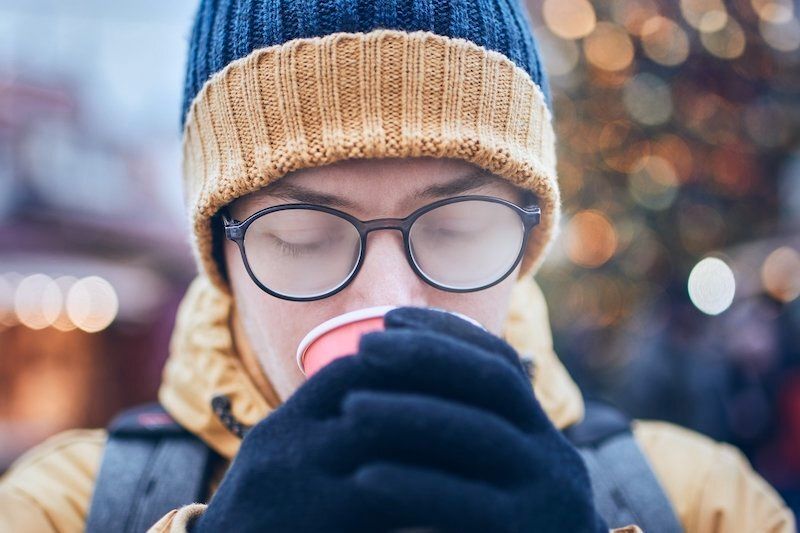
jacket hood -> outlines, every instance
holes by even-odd
[[[181,424],[204,440],[214,450],[229,459],[236,455],[240,441],[220,420],[212,408],[212,398],[223,395],[228,397],[233,416],[244,424],[253,425],[270,413],[279,403],[275,396],[269,398],[257,384],[269,381],[269,376],[253,374],[260,371],[243,359],[236,349],[231,328],[232,306],[231,296],[219,290],[202,274],[192,282],[179,308],[158,396],[165,409]],[[518,280],[513,290],[503,336],[520,354],[531,358],[535,366],[532,382],[535,395],[556,427],[563,428],[578,422],[583,418],[584,406],[580,391],[554,352],[546,302],[540,289],[532,277],[526,276]]]

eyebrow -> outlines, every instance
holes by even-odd
[[[417,191],[409,195],[404,202],[404,205],[413,199],[430,199],[456,195],[492,183],[502,180],[484,169],[479,169],[446,183],[431,185]],[[264,189],[264,193],[276,197],[295,200],[302,202],[323,205],[345,209],[358,209],[358,205],[347,199],[334,195],[323,193],[294,184],[288,181],[278,180]]]

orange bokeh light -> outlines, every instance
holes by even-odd
[[[596,268],[606,263],[615,253],[617,246],[617,234],[611,221],[601,212],[594,210],[585,210],[577,213],[570,221],[567,228],[565,243],[567,256],[576,264],[590,268]]]

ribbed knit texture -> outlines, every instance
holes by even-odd
[[[533,274],[543,260],[557,230],[560,213],[555,147],[549,89],[523,0],[200,0],[190,42],[183,108],[183,172],[185,197],[193,231],[192,245],[200,269],[219,289],[229,290],[214,252],[213,217],[230,202],[264,187],[297,169],[327,165],[346,159],[430,157],[463,159],[536,194],[542,211],[541,224],[532,231],[520,270],[520,276]]]
[[[259,50],[226,66],[205,85],[190,107],[184,133],[184,187],[194,230],[194,248],[201,266],[221,289],[226,287],[213,256],[211,218],[218,210],[237,198],[257,190],[295,170],[355,158],[414,157],[450,157],[466,160],[537,194],[542,210],[542,220],[531,236],[519,275],[531,274],[541,262],[558,226],[559,196],[555,168],[555,144],[550,112],[540,89],[522,69],[498,52],[490,51],[467,40],[444,37],[428,32],[375,30],[367,34],[337,33],[323,37],[303,38]]]
[[[247,56],[254,50],[300,38],[322,36],[337,32],[367,32],[380,28],[410,31],[423,30],[445,36],[462,38],[503,54],[524,70],[541,89],[549,107],[550,92],[540,59],[537,45],[531,31],[530,19],[522,0],[201,0],[192,32],[188,57],[182,117],[182,125],[193,99],[208,79],[234,60]]]

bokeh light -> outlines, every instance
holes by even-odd
[[[719,10],[712,10],[703,14],[700,20],[698,29],[703,33],[713,33],[718,32],[724,29],[729,20],[729,17],[727,11]]]
[[[592,4],[587,0],[545,0],[542,8],[543,18],[549,29],[556,35],[565,39],[576,39],[584,37],[594,30],[596,22],[596,16]]]
[[[800,296],[800,252],[790,247],[784,246],[776,249],[768,255],[762,266],[761,273],[762,284],[766,292],[779,301],[787,303]]]
[[[557,36],[542,28],[537,35],[538,42],[542,58],[545,64],[548,74],[552,76],[562,76],[574,70],[578,64],[580,57],[580,51],[578,45],[572,40],[564,39]]]
[[[693,304],[702,312],[709,315],[717,315],[729,308],[735,296],[736,284],[732,269],[721,259],[714,257],[706,257],[694,266],[688,278],[688,294]]]
[[[77,278],[70,276],[59,276],[54,281],[59,288],[61,293],[63,296],[63,304],[60,309],[59,313],[51,325],[59,331],[70,331],[76,329],[76,326],[69,317],[66,307],[66,296],[74,283],[78,281]]]
[[[759,27],[760,33],[766,43],[776,50],[783,52],[791,52],[800,48],[800,21],[791,17],[786,20],[777,21],[765,20],[761,21]]]
[[[611,3],[611,14],[613,21],[622,26],[632,35],[639,35],[643,24],[648,20],[658,15],[660,9],[654,0],[616,0]]]
[[[794,13],[794,5],[792,0],[751,0],[752,7],[762,21],[777,23],[781,23],[789,21],[792,17]]]
[[[644,125],[652,126],[662,124],[668,121],[672,115],[673,109],[670,88],[663,80],[654,74],[642,73],[635,76],[625,87],[623,91],[623,102],[628,113],[638,122]]]
[[[681,12],[685,20],[693,27],[698,30],[705,32],[712,32],[720,30],[725,24],[727,19],[727,11],[722,0],[681,0],[680,3]]]
[[[19,322],[32,329],[42,329],[52,325],[60,313],[63,297],[60,289],[53,279],[44,274],[33,274],[23,279],[16,288],[15,297],[15,311]]]
[[[704,29],[700,36],[701,42],[706,49],[712,54],[723,59],[734,59],[742,55],[745,49],[746,39],[744,32],[740,24],[730,17],[726,17],[726,23],[719,29]]]
[[[555,57],[545,65],[554,74],[553,89],[563,204],[568,209],[559,245],[542,270],[543,291],[558,297],[559,306],[552,306],[554,329],[568,361],[594,390],[616,389],[619,398],[628,398],[630,379],[619,379],[606,363],[616,357],[629,359],[624,371],[639,376],[642,390],[654,383],[660,388],[640,393],[655,411],[664,393],[682,385],[685,398],[724,398],[724,388],[752,387],[752,380],[730,381],[740,365],[747,372],[758,366],[760,388],[795,362],[791,343],[798,304],[798,209],[797,120],[800,109],[800,25],[796,0],[615,0],[594,3],[594,31],[568,40],[543,28],[543,47]],[[726,410],[705,400],[704,431]],[[669,412],[699,422],[701,414],[677,406]],[[771,448],[761,447],[759,457],[772,456]],[[725,313],[714,320],[703,315]]]
[[[617,245],[617,234],[611,221],[601,212],[594,210],[587,210],[576,213],[572,218],[567,226],[566,235],[564,241],[568,257],[576,264],[584,267],[595,268],[604,264],[614,255]]]
[[[678,179],[682,184],[690,181],[694,167],[694,160],[691,149],[685,140],[675,134],[667,133],[658,137],[653,144],[652,153],[670,162],[674,169]]]
[[[68,292],[66,306],[68,317],[78,328],[88,332],[98,332],[109,326],[116,317],[118,310],[118,298],[116,292],[109,282],[99,276],[91,276],[79,280],[72,285]]]
[[[614,120],[606,123],[601,131],[597,141],[597,147],[600,151],[604,163],[612,170],[623,173],[630,173],[641,168],[651,152],[651,143],[646,139],[642,129],[629,120]]]
[[[676,197],[679,184],[675,170],[669,161],[659,156],[648,156],[639,170],[630,173],[628,184],[630,193],[637,203],[651,210],[663,210],[670,206]]]
[[[597,68],[607,71],[619,71],[631,65],[634,57],[634,48],[632,40],[625,29],[617,25],[607,22],[599,22],[592,33],[584,39],[584,50],[588,61]]]
[[[663,16],[656,16],[648,19],[641,27],[640,35],[645,54],[654,61],[662,65],[671,66],[679,65],[687,59],[690,49],[689,39],[686,33],[677,23]]]

